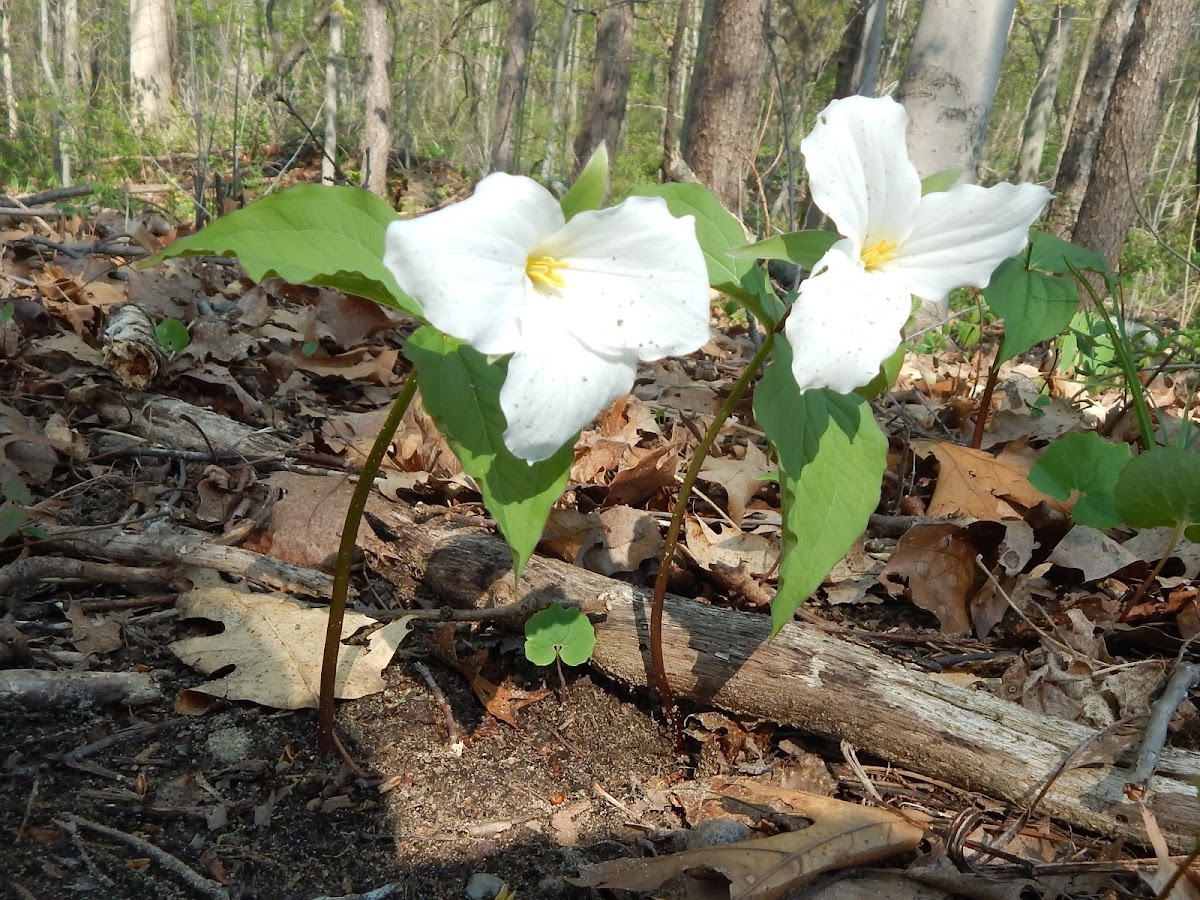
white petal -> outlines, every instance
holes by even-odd
[[[906,152],[907,115],[903,107],[892,99],[855,96],[833,101],[819,115],[812,132],[801,142],[812,196],[818,207],[834,222],[841,234],[854,241],[856,253],[880,238],[900,243],[906,238],[920,199],[920,179]]]
[[[552,325],[510,358],[506,380],[500,392],[500,403],[508,424],[503,441],[514,455],[532,463],[550,457],[613,401],[631,391],[636,373],[636,360],[632,355],[613,357],[597,355],[567,334],[554,334]]]
[[[696,236],[693,216],[674,218],[661,198],[631,197],[615,207],[579,213],[562,229],[534,251],[568,263],[559,273],[566,285],[552,293],[557,303],[563,303],[566,325],[580,342],[601,354],[624,355],[631,352],[644,362],[694,352],[709,339],[709,286],[705,261]]]
[[[482,353],[495,354],[512,352],[519,346],[521,321],[530,285],[524,269],[530,251],[564,225],[563,213],[553,195],[529,178],[496,173],[482,180],[471,197],[449,207],[414,219],[393,222],[387,230],[384,262],[396,278],[400,287],[420,301],[430,323],[447,334],[465,340]]]
[[[859,260],[832,249],[819,262],[815,274],[802,282],[799,293],[785,326],[785,333],[793,351],[792,371],[799,389],[829,388],[846,394],[870,382],[882,364],[897,348],[901,340],[901,331],[911,312],[911,297],[901,282],[883,272],[865,272]]]
[[[969,285],[983,289],[999,263],[1026,247],[1028,230],[1052,195],[1041,185],[1001,183],[988,188],[972,185],[960,185],[946,192],[936,192],[922,197],[909,238],[897,249],[897,258],[885,266],[886,270],[904,278],[911,292],[924,300],[940,302],[956,287]]]

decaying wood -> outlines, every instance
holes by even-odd
[[[154,562],[208,568],[254,581],[273,588],[313,596],[330,597],[333,577],[323,572],[290,564],[266,555],[220,544],[213,535],[164,520],[155,520],[136,530],[115,526],[98,529],[84,530],[52,524],[39,525],[57,549],[116,562],[143,564]]]
[[[904,666],[869,649],[809,626],[789,624],[771,641],[767,616],[729,611],[668,594],[664,620],[665,655],[672,683],[682,696],[731,711],[789,724],[816,735],[844,741],[913,771],[1020,805],[1028,804],[1074,750],[1097,733],[1089,728],[1031,711],[985,692],[968,690]],[[442,519],[418,524],[399,506],[385,521],[402,539],[388,547],[393,579],[436,596],[444,604],[462,607],[498,605],[537,593],[566,605],[605,606],[608,614],[594,619],[598,635],[592,666],[634,687],[647,685],[650,592],[567,564],[536,557],[527,566],[519,591],[513,584],[509,549],[497,536]],[[1140,811],[1123,793],[1128,770],[1118,764],[1064,770],[1048,789],[1036,810],[1082,828],[1147,844]],[[1166,749],[1145,799],[1174,850],[1190,849],[1200,831],[1200,807],[1190,780],[1200,776],[1200,754]],[[1118,761],[1131,766],[1132,751]]]
[[[0,672],[0,709],[20,709],[31,710],[77,706],[110,705],[138,705],[162,701],[162,695],[149,674],[137,672],[78,672],[13,669]]]

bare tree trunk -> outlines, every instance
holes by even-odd
[[[174,4],[169,0],[130,0],[129,34],[130,88],[131,107],[135,118],[146,124],[158,123],[170,113],[174,90],[175,24]]]
[[[682,161],[680,131],[680,124],[682,120],[681,101],[686,95],[685,86],[687,67],[685,63],[685,47],[690,29],[692,0],[679,0],[675,27],[670,45],[667,78],[667,89],[664,119],[662,172],[665,180],[674,180],[673,173]]]
[[[1119,265],[1122,244],[1135,218],[1139,196],[1148,176],[1148,163],[1155,139],[1166,82],[1186,39],[1195,0],[1140,0],[1106,113],[1092,172],[1072,236],[1073,242],[1098,248],[1115,271]]]
[[[709,187],[729,210],[739,214],[744,205],[744,183],[750,160],[755,151],[756,128],[767,61],[766,44],[768,0],[721,0],[712,11],[712,24],[706,38],[703,34],[697,60],[705,61],[694,73],[683,151],[685,159],[697,178]]]
[[[1063,62],[1068,47],[1071,25],[1075,12],[1073,7],[1061,4],[1056,6],[1044,46],[1040,73],[1032,95],[1022,131],[1022,140],[1018,159],[1017,182],[1037,182],[1046,140],[1046,134],[1053,109]]]
[[[362,11],[362,43],[366,73],[365,98],[365,119],[363,139],[364,166],[367,170],[366,188],[380,197],[387,198],[387,174],[391,143],[391,69],[395,42],[389,15],[388,0],[364,0]]]
[[[569,54],[572,48],[572,30],[575,14],[573,3],[569,0],[565,4],[560,25],[555,61],[554,80],[552,91],[550,118],[550,129],[541,169],[542,180],[548,180],[558,167],[559,146],[562,140],[564,107],[563,98],[566,81],[566,72]]]
[[[1051,205],[1048,220],[1052,228],[1063,237],[1072,232],[1089,180],[1111,91],[1128,41],[1138,0],[1110,0],[1100,27],[1096,45],[1083,82],[1070,133],[1063,150],[1055,184],[1056,195]]]
[[[961,170],[960,180],[975,182],[1016,0],[925,0],[898,95],[909,113],[908,141],[910,154],[922,177],[952,168]]]
[[[850,20],[844,32],[839,52],[835,97],[845,97],[857,94],[874,97],[879,69],[885,20],[887,15],[887,0],[856,0],[851,9]]]
[[[633,2],[621,2],[603,8],[597,16],[592,85],[585,103],[582,122],[574,143],[574,171],[576,175],[600,143],[605,141],[611,159],[615,159],[624,118],[631,75],[631,59],[634,13]]]
[[[10,138],[15,138],[19,125],[18,109],[10,48],[10,22],[8,0],[0,0],[0,78],[3,82],[3,86],[8,133]]]
[[[328,25],[329,29],[329,42],[325,73],[324,96],[325,127],[324,134],[324,150],[321,169],[322,175],[322,183],[333,184],[336,179],[338,92],[338,71],[341,64],[343,21],[340,8],[331,8]]]
[[[269,0],[265,5],[265,16],[269,41],[271,45],[274,68],[273,78],[264,80],[264,84],[270,83],[275,90],[279,90],[291,71],[310,48],[312,36],[327,27],[333,8],[333,2],[325,2],[315,11],[302,33],[285,51],[282,44],[282,38],[273,23],[272,13],[276,0]]]
[[[504,59],[499,77],[492,133],[490,162],[492,171],[512,172],[516,167],[519,154],[518,140],[519,122],[523,110],[528,71],[527,59],[533,36],[534,16],[534,0],[513,0],[510,6],[510,17],[506,33]]]

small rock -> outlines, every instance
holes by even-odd
[[[493,873],[474,873],[468,881],[464,893],[468,900],[492,900],[506,887],[506,883]]]

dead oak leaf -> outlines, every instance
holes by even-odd
[[[233,666],[231,673],[192,689],[201,693],[283,709],[314,708],[318,705],[321,665],[328,609],[309,607],[279,593],[252,593],[244,586],[226,584],[207,571],[190,573],[195,587],[179,597],[178,604],[182,617],[211,619],[223,623],[226,630],[216,635],[186,638],[168,646],[180,660],[208,675]],[[380,674],[410,629],[407,615],[374,632],[366,645],[340,646],[334,693],[340,699],[355,699],[384,690],[386,683]],[[342,631],[343,639],[376,621],[364,615],[347,611]]]
[[[727,512],[732,522],[740,527],[748,504],[765,484],[765,477],[775,469],[762,451],[753,444],[747,444],[743,459],[728,457],[718,458],[710,457],[706,459],[700,471],[700,478],[708,483],[720,485],[725,490],[727,498]]]
[[[1044,502],[1065,513],[1059,502],[1037,490],[1028,481],[1029,465],[1023,457],[994,456],[983,451],[948,443],[914,439],[911,447],[922,457],[934,456],[939,464],[939,473],[936,487],[927,512],[930,517],[961,517],[992,521],[1022,518],[1022,510],[1033,508]]]

